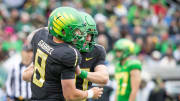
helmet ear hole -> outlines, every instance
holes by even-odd
[[[66,34],[64,29],[62,29],[62,34],[65,35]]]

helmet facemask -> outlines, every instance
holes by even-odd
[[[84,45],[82,50],[80,51],[83,52],[89,52],[93,50],[95,43],[96,45],[95,39],[97,36],[97,31],[93,30],[94,29],[89,29],[87,32],[86,30],[87,34],[87,35],[91,35],[91,40],[89,41],[86,40],[86,44]]]
[[[85,39],[87,35],[86,31],[85,31],[84,27],[80,27],[76,28],[72,33],[73,33],[73,43],[72,41],[73,44],[79,51],[82,50],[84,43],[85,45],[86,40]]]
[[[89,52],[93,50],[95,43],[96,45],[95,38],[97,37],[98,33],[96,28],[96,24],[94,20],[93,19],[89,14],[85,13],[82,12],[82,14],[84,17],[84,21],[85,21],[87,25],[86,26],[86,33],[89,35],[91,35],[91,40],[89,41],[86,40],[86,42],[81,51],[79,52]]]
[[[78,11],[70,7],[60,7],[56,9],[51,13],[51,14],[49,18],[49,22],[48,26],[50,34],[51,34],[59,39],[65,41],[63,42],[72,43],[77,49],[81,50],[81,47],[83,47],[83,43],[85,43],[85,38],[87,34],[86,33],[86,24],[85,26],[84,21],[80,15]],[[81,34],[77,34],[76,31],[79,30]]]

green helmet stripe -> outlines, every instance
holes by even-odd
[[[70,15],[70,17],[66,15],[68,14],[64,13],[63,12],[62,17],[59,12],[58,15],[59,16],[61,16],[61,18],[59,19],[58,20],[62,22],[62,24],[66,25],[65,26],[73,21],[73,19],[74,19],[72,15]]]
[[[59,19],[58,20],[56,16],[54,16],[54,21],[52,22],[55,22],[56,21],[59,26],[64,27],[64,23],[62,23]]]
[[[62,30],[62,27],[57,24],[57,23],[53,21],[53,22],[54,28],[55,26],[58,30]]]
[[[60,34],[62,32],[57,29],[58,28],[53,27],[53,29],[55,32]]]
[[[62,30],[62,26],[58,24],[58,21],[56,20],[52,22],[54,31],[59,35],[63,35],[64,36],[61,31]],[[55,16],[54,19],[56,18]]]
[[[62,24],[66,25],[63,21],[62,19],[57,19],[62,22]]]
[[[59,14],[57,15],[62,17],[59,19],[57,20],[61,21],[66,27],[66,22],[64,21],[66,21],[63,15],[61,16],[60,13],[58,13]]]

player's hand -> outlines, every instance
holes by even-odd
[[[93,91],[94,95],[93,94],[93,99],[97,99],[101,97],[103,93],[103,88],[94,87],[91,89],[89,89]]]
[[[80,75],[81,71],[80,66],[79,68],[79,64],[76,68],[76,75]]]

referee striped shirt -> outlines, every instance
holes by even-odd
[[[11,97],[12,98],[17,98],[22,97],[24,99],[30,99],[32,94],[31,95],[31,90],[30,86],[31,88],[30,81],[29,83],[23,80],[22,78],[22,74],[23,72],[27,67],[20,62],[13,64],[12,70],[10,72],[8,76],[8,78],[6,84],[7,96]]]

